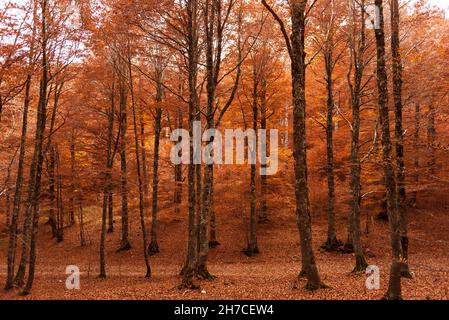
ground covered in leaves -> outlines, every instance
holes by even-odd
[[[216,205],[219,247],[210,250],[209,265],[210,272],[218,278],[212,281],[197,281],[200,290],[187,290],[177,288],[181,281],[178,275],[184,260],[187,232],[187,209],[183,207],[177,215],[170,204],[171,194],[169,187],[162,195],[159,232],[161,253],[151,258],[153,277],[146,280],[142,249],[142,243],[136,207],[131,220],[131,235],[132,251],[116,253],[119,243],[120,219],[116,217],[114,234],[107,234],[107,279],[98,279],[99,267],[100,209],[93,207],[88,210],[86,228],[89,246],[79,247],[78,226],[65,229],[65,240],[59,244],[50,236],[49,227],[44,225],[45,218],[40,226],[39,246],[36,278],[32,294],[24,299],[380,299],[385,291],[388,281],[390,249],[387,222],[375,219],[376,211],[370,212],[362,217],[362,230],[369,226],[369,234],[363,237],[368,263],[379,266],[381,273],[381,290],[367,290],[365,285],[366,275],[350,273],[354,264],[353,255],[338,252],[328,253],[320,249],[326,238],[325,194],[311,191],[314,245],[316,257],[322,279],[330,288],[313,292],[304,290],[304,280],[297,280],[300,264],[299,238],[294,213],[294,205],[291,188],[281,181],[271,178],[269,202],[269,222],[259,225],[258,232],[260,255],[250,258],[241,253],[245,243],[245,203],[249,204],[249,196],[243,190],[248,186],[247,181],[233,181],[233,176],[221,176],[222,181],[216,191]],[[403,295],[405,299],[449,299],[449,241],[447,207],[444,197],[437,206],[423,197],[422,205],[409,209],[410,263],[414,278],[410,280],[403,280]],[[77,265],[81,271],[81,290],[67,290],[65,286],[66,277],[65,270],[68,265]],[[346,239],[347,207],[340,204],[337,208],[339,238]],[[0,284],[4,286],[6,270],[6,235],[2,235],[0,242]],[[14,292],[7,293],[0,291],[0,299],[22,299]],[[232,192],[226,187],[230,182],[233,186]],[[243,192],[233,192],[241,188]],[[221,191],[224,197],[218,198]]]

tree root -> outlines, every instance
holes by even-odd
[[[252,247],[248,247],[242,250],[242,254],[243,252],[246,256],[251,257],[260,253],[260,252],[257,246],[253,248]]]
[[[304,289],[311,291],[315,291],[321,289],[325,289],[330,288],[329,286],[323,283],[317,284],[312,284],[309,282],[308,281]]]
[[[153,241],[149,244],[148,249],[148,253],[152,256],[153,256],[160,252],[159,247],[157,241]]]
[[[130,249],[132,248],[129,242],[126,243],[121,245],[122,246],[118,249],[117,250],[116,252],[118,253],[120,252],[132,250]]]
[[[335,237],[334,239],[328,238],[327,241],[320,247],[323,249],[327,252],[337,252],[341,250],[340,247],[342,246],[342,242]]]
[[[199,279],[203,280],[207,280],[211,281],[217,278],[217,277],[212,275],[207,269],[207,267],[199,267],[197,271],[196,272],[196,277]]]
[[[215,248],[221,245],[217,240],[210,240],[209,243],[209,248]]]
[[[365,258],[362,254],[362,256],[356,256],[356,264],[353,270],[352,269],[352,273],[358,274],[365,273],[367,266],[368,268],[368,263],[367,263]]]

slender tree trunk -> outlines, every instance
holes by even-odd
[[[139,202],[139,207],[140,219],[143,242],[143,247],[144,257],[146,268],[146,273],[145,277],[150,279],[151,275],[151,268],[149,259],[149,255],[147,249],[147,233],[145,220],[146,212],[145,214],[143,181],[141,171],[141,165],[138,134],[137,119],[135,104],[134,88],[133,83],[133,77],[130,51],[129,42],[128,43],[128,62],[129,82],[130,90],[132,101],[132,108],[133,122],[134,134],[135,150],[137,173],[138,180]]]
[[[38,116],[36,132],[35,152],[36,166],[33,186],[33,190],[30,197],[32,205],[31,206],[34,210],[32,217],[32,221],[31,230],[26,231],[31,231],[30,240],[29,270],[28,277],[25,287],[22,294],[26,295],[30,293],[33,284],[35,271],[36,252],[39,216],[39,200],[41,189],[41,181],[44,152],[43,148],[44,134],[46,126],[47,90],[49,80],[48,73],[47,46],[47,26],[48,2],[47,0],[42,0],[40,3],[42,11],[41,26],[42,50],[42,75],[39,100]],[[20,283],[23,277],[18,279]],[[24,234],[24,242],[25,240],[25,232]]]
[[[71,173],[70,196],[69,203],[70,201],[69,214],[69,225],[72,225],[71,226],[75,224],[75,196],[76,192],[75,179],[76,174],[75,169],[76,156],[75,145],[75,134],[73,128],[72,131],[71,136],[70,153]]]
[[[213,206],[214,192],[214,169],[212,166],[211,177],[210,200],[211,204],[210,209],[210,233],[209,244],[209,248],[215,248],[220,245],[220,243],[217,239],[217,234],[216,217],[216,213]]]
[[[25,212],[25,216],[23,230],[22,253],[18,270],[14,281],[17,286],[23,287],[27,261],[29,252],[29,274],[26,285],[22,293],[25,295],[30,293],[34,279],[34,272],[36,256],[36,240],[38,228],[39,210],[39,200],[41,188],[41,181],[43,161],[43,143],[46,124],[48,77],[47,44],[47,28],[48,0],[42,0],[40,3],[42,15],[41,22],[41,37],[42,75],[40,83],[40,88],[37,117],[36,125],[35,142],[33,158],[31,164],[28,191],[27,206]]]
[[[267,195],[267,174],[261,174],[260,181],[260,205],[259,222],[263,223],[268,221]],[[262,131],[267,129],[267,117],[266,119],[267,113],[266,99],[267,87],[267,81],[265,78],[261,80],[260,105],[260,110],[261,118],[260,122]],[[267,164],[261,164],[262,172],[266,172]],[[265,135],[265,141],[267,141],[267,137]]]
[[[114,118],[115,116],[115,103],[114,99],[115,93],[115,81],[113,81],[111,89],[111,106],[108,117],[108,131],[106,147],[106,167],[103,194],[102,219],[100,245],[100,271],[99,278],[106,278],[105,251],[106,224],[109,212],[109,227],[108,232],[113,232],[113,219],[112,212],[113,214],[112,199],[113,201],[112,192],[112,178],[113,158],[114,158],[112,149],[113,143]]]
[[[7,275],[5,289],[7,292],[13,288],[14,267],[15,257],[15,251],[17,244],[17,229],[22,193],[24,166],[26,143],[26,137],[28,122],[28,114],[30,98],[31,74],[28,74],[27,79],[25,93],[25,98],[22,122],[22,129],[19,155],[15,189],[13,201],[13,206],[11,216],[7,215],[7,225],[9,232],[9,236],[7,258]],[[9,171],[8,173],[8,181],[9,179]],[[7,208],[8,212],[11,209]]]
[[[86,246],[85,232],[84,229],[84,213],[82,203],[80,199],[79,208],[79,230],[80,242],[80,246],[82,247]]]
[[[198,33],[197,29],[198,23],[198,5],[197,0],[188,0],[186,5],[187,21],[187,26],[188,34],[186,38],[188,47],[187,54],[187,61],[189,89],[189,128],[190,144],[189,148],[190,154],[190,162],[188,168],[188,205],[189,209],[188,228],[188,240],[186,262],[181,272],[183,277],[181,286],[191,288],[196,286],[192,283],[197,259],[197,226],[196,222],[197,218],[195,184],[195,172],[193,140],[193,123],[195,119],[195,114],[198,104],[197,81],[198,70],[198,57],[199,53],[198,46]]]
[[[403,109],[402,98],[402,63],[400,49],[399,22],[400,24],[399,4],[399,0],[391,0],[391,46],[392,60],[393,78],[393,94],[395,113],[395,127],[396,149],[396,172],[397,190],[398,214],[401,242],[402,257],[401,266],[401,276],[408,278],[412,278],[408,264],[408,245],[407,214],[406,198],[405,175],[404,152],[404,137],[402,109]]]
[[[55,152],[56,176],[57,176],[56,189],[57,223],[57,242],[62,242],[64,239],[64,210],[62,194],[62,188],[63,190],[62,182],[62,178],[60,166],[60,162],[59,151],[55,145],[54,151]]]
[[[56,215],[56,190],[55,185],[56,187],[55,172],[55,146],[51,144],[49,154],[49,162],[48,166],[49,170],[49,196],[50,200],[49,219],[49,223],[51,227],[52,231],[52,236],[55,238],[57,235],[57,227],[56,220],[57,222]]]
[[[364,272],[368,264],[366,261],[361,240],[360,216],[361,212],[361,164],[359,151],[360,131],[361,122],[360,115],[360,110],[362,90],[362,81],[364,70],[365,58],[364,60],[365,50],[365,2],[360,3],[360,31],[358,43],[356,45],[356,26],[354,29],[354,33],[352,43],[352,48],[351,59],[353,59],[354,69],[354,85],[350,83],[351,91],[352,117],[351,153],[350,160],[351,164],[350,177],[351,206],[349,217],[349,240],[345,247],[354,252],[355,260],[355,266],[352,272]],[[353,4],[353,10],[356,10],[354,2]],[[356,25],[356,21],[353,22]]]
[[[413,144],[414,154],[413,158],[414,166],[414,180],[415,188],[417,188],[419,183],[419,179],[420,157],[420,128],[421,122],[420,124],[421,119],[420,114],[420,104],[416,102],[415,106],[414,119],[414,129]],[[412,192],[411,199],[411,203],[413,207],[417,207],[417,192],[416,190]]]
[[[154,149],[153,168],[152,195],[152,213],[151,236],[151,241],[148,250],[148,252],[152,255],[159,253],[159,247],[157,239],[158,238],[157,233],[158,206],[158,195],[159,173],[159,149],[160,141],[161,127],[162,109],[159,107],[157,107],[155,121]],[[161,95],[158,99],[157,103],[160,104],[162,97],[162,92]]]
[[[257,241],[257,206],[256,183],[256,165],[255,161],[256,157],[256,150],[253,150],[257,144],[257,133],[255,136],[256,140],[253,144],[248,146],[252,155],[251,158],[252,162],[250,168],[250,192],[251,196],[250,203],[249,231],[247,247],[244,249],[244,253],[249,256],[252,256],[259,253]],[[259,86],[259,74],[257,71],[257,66],[253,64],[253,101],[252,105],[253,121],[253,129],[256,134],[258,125],[258,104],[259,98],[258,94]]]
[[[131,245],[128,238],[129,233],[129,229],[128,198],[128,190],[127,167],[126,151],[127,147],[126,137],[127,125],[127,94],[124,81],[123,79],[120,79],[120,123],[121,127],[120,134],[120,147],[121,169],[121,195],[122,199],[121,218],[121,240],[120,247],[117,251],[126,251],[131,249]]]
[[[341,243],[337,238],[336,232],[335,209],[335,189],[334,166],[333,143],[333,125],[334,107],[333,84],[332,74],[333,72],[333,53],[332,49],[333,43],[329,43],[324,54],[325,59],[326,75],[327,108],[326,136],[327,158],[327,164],[326,168],[328,187],[328,204],[327,208],[328,222],[327,240],[323,247],[329,251],[333,251],[337,250]]]
[[[175,170],[175,183],[174,198],[174,202],[176,206],[176,213],[179,213],[179,206],[182,202],[182,185],[183,181],[182,170],[182,164],[177,164],[179,165],[175,165],[174,172]],[[183,127],[183,119],[182,110],[179,106],[177,113],[178,121],[178,129],[182,129]],[[180,140],[179,139],[178,143],[182,141]],[[181,156],[181,154],[178,155]]]
[[[429,173],[434,176],[436,172],[435,168],[436,164],[436,149],[435,140],[436,136],[435,121],[435,108],[432,102],[431,104],[430,102],[427,117],[427,146],[429,157],[428,163]]]
[[[146,152],[146,145],[145,141],[146,137],[145,126],[143,116],[142,108],[141,107],[139,111],[140,133],[140,143],[142,162],[143,185],[144,201],[144,205],[146,213],[149,206],[149,185],[148,164]]]
[[[389,220],[392,254],[392,260],[390,272],[389,285],[385,298],[390,299],[401,299],[401,269],[400,271],[401,253],[400,229],[398,213],[397,192],[396,180],[392,158],[392,146],[390,132],[390,123],[388,105],[388,87],[386,66],[385,57],[385,40],[384,29],[383,6],[383,0],[375,0],[375,4],[378,8],[379,28],[375,30],[377,54],[377,78],[378,94],[379,116],[382,133],[382,141],[383,153],[382,158],[384,169],[386,191],[387,193],[387,209],[389,216]]]
[[[107,189],[105,191],[107,194],[107,203],[106,205],[108,226],[107,233],[113,233],[114,229],[113,203],[113,196],[112,173],[113,162],[112,159],[112,146],[114,138],[114,131],[115,105],[115,80],[114,78],[111,88],[111,107],[108,119],[108,126],[107,149],[107,153],[106,168],[107,172],[105,181]],[[121,126],[119,126],[120,131]]]
[[[106,183],[105,184],[103,195],[102,217],[102,218],[100,242],[100,271],[99,278],[103,279],[107,277],[106,271],[105,254],[105,249],[106,227],[107,212],[108,200],[108,193]],[[109,174],[107,173],[106,173],[106,177]],[[107,180],[107,177],[106,178],[105,180]]]

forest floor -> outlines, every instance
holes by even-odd
[[[370,233],[363,237],[369,263],[380,267],[381,277],[381,290],[367,290],[365,285],[366,275],[352,273],[354,259],[352,254],[322,252],[320,245],[324,243],[327,228],[325,210],[319,210],[313,203],[318,203],[324,208],[323,201],[312,197],[314,246],[318,266],[323,281],[329,288],[312,292],[304,289],[304,280],[296,280],[300,267],[299,235],[296,226],[293,200],[278,189],[270,195],[268,203],[271,209],[269,223],[258,225],[259,256],[249,258],[240,252],[246,243],[242,204],[250,196],[236,191],[246,186],[245,180],[217,187],[216,195],[224,190],[223,198],[216,202],[219,247],[211,250],[209,257],[209,271],[218,278],[212,281],[196,281],[202,289],[196,290],[177,289],[181,281],[178,275],[184,260],[185,243],[187,236],[187,210],[183,207],[177,216],[172,205],[163,205],[170,202],[172,193],[161,200],[159,232],[160,253],[151,258],[153,276],[150,280],[143,277],[145,270],[143,258],[141,233],[138,222],[137,211],[134,207],[130,235],[132,251],[116,253],[119,244],[120,228],[120,219],[116,217],[114,234],[107,234],[106,255],[108,279],[98,279],[99,267],[98,248],[101,212],[99,208],[90,209],[86,219],[86,232],[90,245],[80,248],[77,226],[65,229],[65,240],[59,244],[51,237],[49,227],[44,225],[44,218],[40,227],[37,270],[32,294],[24,299],[381,299],[388,283],[390,248],[387,222],[368,218]],[[449,206],[443,196],[437,206],[429,204],[409,211],[410,263],[414,276],[412,280],[403,279],[403,295],[405,299],[449,299],[449,234],[447,210]],[[65,273],[67,265],[77,265],[81,271],[81,290],[66,290],[65,283],[67,277]],[[6,269],[6,235],[2,235],[0,242],[0,285],[4,286]],[[346,237],[346,219],[347,211],[343,206],[337,210],[338,234],[342,240]],[[6,293],[0,291],[0,299],[18,299],[16,292]],[[233,185],[233,192],[226,190],[226,185]],[[363,217],[362,224],[364,231],[366,221]],[[434,199],[436,195],[428,195]]]

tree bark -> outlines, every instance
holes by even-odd
[[[328,251],[333,251],[337,250],[341,243],[337,238],[336,232],[335,209],[335,189],[334,166],[333,141],[333,125],[334,107],[333,84],[333,79],[332,79],[334,63],[333,58],[333,42],[329,39],[329,43],[325,44],[326,48],[324,53],[326,74],[327,111],[326,128],[326,139],[327,161],[326,170],[328,186],[328,202],[327,206],[328,224],[327,239],[324,248]]]
[[[303,0],[290,3],[291,11],[292,32],[291,37],[291,68],[292,78],[293,112],[294,136],[294,158],[296,211],[297,223],[300,236],[300,240],[302,261],[302,269],[300,274],[305,275],[307,279],[306,289],[313,290],[319,289],[322,285],[315,259],[312,244],[312,238],[311,221],[309,201],[307,177],[306,131],[306,107],[305,84],[305,23],[305,13],[307,0]]]
[[[360,115],[360,110],[362,90],[362,80],[364,72],[365,60],[365,36],[365,4],[363,0],[360,6],[360,29],[359,40],[356,45],[356,28],[357,22],[354,21],[354,32],[351,41],[351,62],[354,66],[354,83],[349,83],[351,91],[352,116],[351,151],[350,161],[351,165],[350,176],[351,207],[349,217],[349,231],[348,229],[350,243],[346,243],[345,247],[354,252],[355,258],[355,266],[352,272],[365,272],[367,264],[364,254],[361,239],[360,217],[361,211],[360,204],[361,206],[361,163],[359,151],[360,131],[361,122]],[[352,8],[355,12],[355,2]]]
[[[260,205],[259,222],[264,223],[268,221],[267,193],[267,174],[261,174],[260,179]],[[267,129],[267,107],[266,103],[267,87],[267,79],[261,79],[260,102],[260,117],[261,115],[260,123],[262,131]],[[261,164],[262,172],[266,172],[267,164]],[[265,135],[265,142],[269,141]]]
[[[127,94],[124,79],[120,79],[120,86],[119,90],[120,94],[120,145],[121,173],[121,195],[122,199],[121,218],[121,240],[120,247],[117,251],[126,251],[131,249],[131,245],[128,238],[129,230],[128,200],[128,190],[127,167],[126,151],[127,147],[126,135],[127,127]]]
[[[32,71],[30,70],[27,76],[25,87],[25,91],[24,106],[22,120],[22,129],[20,143],[20,149],[19,154],[15,188],[13,202],[13,206],[9,228],[8,250],[7,257],[7,275],[5,287],[5,290],[10,291],[13,287],[15,252],[17,244],[17,237],[18,217],[19,215],[22,197],[23,178],[24,172],[24,166],[26,147],[26,140],[28,124],[28,116],[30,101],[30,95],[32,76]],[[30,58],[32,55],[32,47],[30,50]],[[31,70],[31,65],[29,67]]]
[[[187,27],[188,33],[186,38],[188,47],[187,54],[188,84],[189,82],[189,128],[190,144],[189,148],[190,154],[190,162],[188,166],[188,206],[189,210],[188,227],[188,239],[186,261],[181,273],[183,277],[181,287],[194,288],[193,279],[197,258],[197,221],[195,183],[195,169],[193,150],[193,123],[195,119],[195,113],[198,107],[198,95],[197,88],[198,66],[199,51],[198,46],[198,5],[197,0],[188,0],[186,5],[187,23]]]
[[[434,103],[430,103],[428,108],[427,119],[427,147],[429,155],[428,166],[430,175],[435,175],[436,171],[435,169],[436,163],[436,147],[435,142],[436,138],[435,119],[435,108],[433,104]]]
[[[133,124],[134,132],[135,152],[137,172],[138,181],[139,201],[139,207],[140,219],[143,242],[143,247],[144,259],[146,267],[146,273],[145,277],[150,279],[151,275],[151,269],[147,247],[147,233],[145,220],[146,212],[145,214],[144,196],[143,181],[141,171],[141,165],[138,134],[137,119],[135,104],[134,88],[133,81],[132,65],[131,60],[130,47],[129,38],[128,40],[128,62],[129,84],[132,102],[132,106]]]
[[[406,198],[405,175],[404,150],[404,142],[402,93],[402,62],[400,50],[400,42],[399,27],[400,21],[399,4],[399,0],[391,0],[391,43],[393,84],[393,94],[395,113],[396,162],[397,199],[398,207],[398,214],[400,233],[402,255],[401,268],[401,276],[408,278],[412,278],[408,264],[408,245],[407,214]]]
[[[418,186],[419,180],[420,156],[420,127],[421,123],[420,108],[420,104],[416,102],[415,106],[414,119],[414,127],[413,144],[414,154],[413,158],[414,168],[414,180],[415,188],[419,187]],[[411,199],[411,203],[413,207],[417,207],[417,192],[416,190],[412,192]]]
[[[43,148],[44,134],[46,126],[47,98],[47,92],[49,79],[47,49],[47,26],[48,4],[47,0],[40,1],[42,16],[41,20],[42,58],[42,75],[40,89],[35,144],[35,149],[33,157],[35,166],[30,171],[30,185],[28,206],[27,210],[28,216],[28,226],[24,226],[24,248],[27,252],[26,244],[30,238],[29,263],[29,269],[28,278],[22,294],[25,295],[29,294],[33,285],[36,259],[36,250],[38,230],[39,214],[39,200],[41,188],[41,181],[44,152]],[[16,274],[17,285],[23,283],[23,274]],[[23,272],[26,269],[22,267]],[[32,213],[31,209],[35,210]],[[26,261],[26,255],[24,261]]]
[[[248,146],[250,149],[252,161],[250,167],[250,206],[249,227],[247,240],[248,240],[247,246],[244,250],[244,253],[248,256],[252,256],[259,253],[257,241],[257,205],[256,182],[256,165],[255,161],[256,157],[256,150],[252,150],[257,146],[257,133],[255,136],[256,140],[254,144]],[[253,91],[252,96],[253,100],[252,105],[253,121],[252,128],[256,134],[258,125],[258,107],[259,97],[258,93],[259,87],[260,75],[258,71],[258,67],[254,63],[253,68]]]
[[[148,252],[152,255],[159,253],[160,251],[157,239],[158,238],[157,234],[158,204],[158,195],[159,173],[159,148],[160,142],[161,126],[162,110],[159,105],[162,100],[162,92],[159,92],[163,86],[159,85],[157,102],[158,106],[156,110],[155,122],[154,129],[154,147],[153,170],[152,193],[152,213],[151,236],[151,241],[148,248]]]
[[[385,57],[385,39],[384,28],[383,5],[383,0],[375,0],[375,4],[378,9],[378,15],[379,27],[375,31],[377,55],[377,76],[378,98],[379,116],[382,133],[382,158],[384,170],[386,192],[387,198],[387,209],[389,217],[390,234],[392,251],[392,258],[388,290],[385,296],[386,299],[401,299],[401,269],[400,267],[401,257],[400,227],[399,223],[396,178],[392,158],[392,146],[390,132],[390,123],[388,105],[388,84]]]

